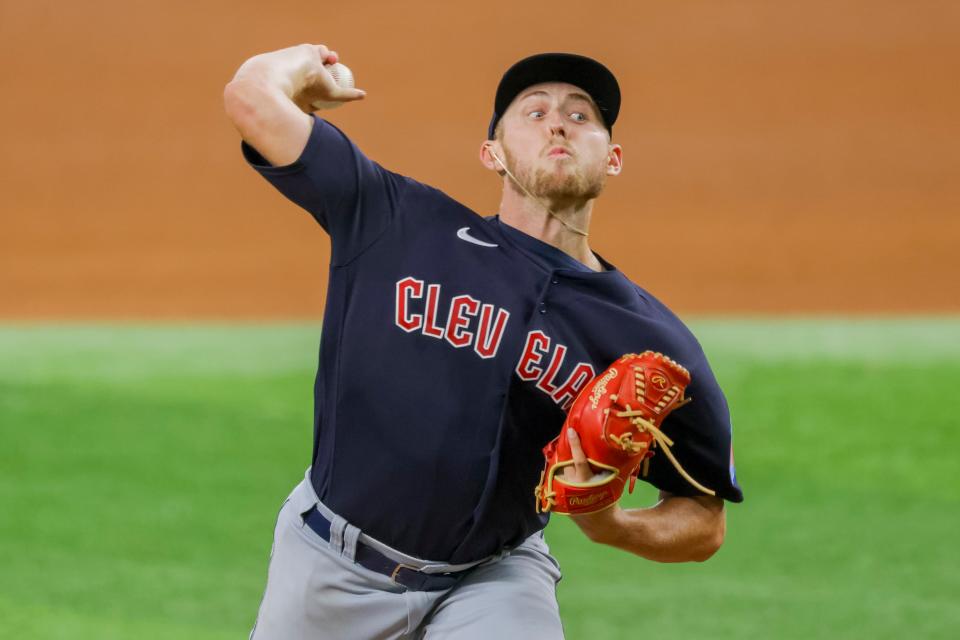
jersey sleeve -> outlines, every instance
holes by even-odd
[[[662,425],[663,432],[675,442],[671,451],[684,470],[702,485],[715,491],[717,496],[732,502],[743,502],[743,494],[736,477],[733,455],[732,426],[727,401],[701,348],[697,344],[695,351],[682,363],[691,371],[691,383],[684,394],[693,401],[669,414]],[[679,474],[663,452],[657,451],[651,460],[647,480],[659,489],[681,496],[704,495]]]
[[[335,126],[314,115],[310,136],[299,158],[289,165],[273,166],[254,148],[245,142],[241,146],[244,157],[250,165],[287,198],[310,213],[331,238],[331,260],[334,265],[343,265],[356,257],[377,240],[390,224],[397,212],[399,203],[410,179],[385,169],[365,156],[355,144]]]

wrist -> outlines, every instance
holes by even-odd
[[[617,502],[612,505],[597,512],[571,517],[587,537],[594,542],[618,547],[618,542],[623,530],[623,521],[624,511]]]
[[[253,56],[242,64],[235,77],[267,88],[279,91],[291,99],[302,92],[309,83],[310,77],[317,72],[318,59],[311,45],[300,45]]]

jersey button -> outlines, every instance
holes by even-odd
[[[553,279],[552,282],[553,285],[559,284],[559,280],[557,279]]]
[[[541,302],[540,305],[539,311],[541,314],[545,314],[546,312],[546,306],[545,302]]]

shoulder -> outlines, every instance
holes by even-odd
[[[672,329],[692,340],[696,341],[695,336],[683,320],[665,303],[653,294],[637,284],[631,281],[631,285],[634,289],[639,297],[645,301],[663,323]]]
[[[649,291],[630,280],[631,285],[636,293],[644,302],[648,313],[659,328],[659,341],[665,350],[669,350],[676,355],[670,356],[681,361],[689,368],[695,368],[706,364],[706,357],[698,339],[689,326],[665,303]]]
[[[455,219],[465,225],[480,226],[493,230],[496,226],[491,224],[486,218],[459,200],[437,187],[412,177],[404,175],[396,174],[404,183],[405,187],[404,208],[409,210],[411,215],[425,222],[450,221]]]

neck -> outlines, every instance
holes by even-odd
[[[603,267],[590,249],[587,237],[573,230],[588,230],[593,206],[593,199],[582,202],[569,202],[537,201],[507,185],[504,189],[499,211],[501,221],[560,250],[596,271],[602,271]],[[546,208],[547,206],[554,215],[550,215]]]

